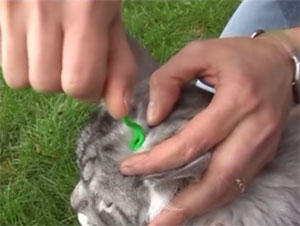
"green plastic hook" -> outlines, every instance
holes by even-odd
[[[141,147],[144,142],[145,138],[145,134],[143,128],[138,124],[133,121],[127,116],[123,118],[124,123],[130,128],[132,129],[133,133],[133,138],[130,143],[130,147],[132,151],[136,151],[137,150]]]

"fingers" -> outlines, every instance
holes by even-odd
[[[65,30],[65,34],[63,46],[63,56],[62,87],[64,92],[76,98],[91,100],[98,100],[102,95],[104,82],[105,80],[107,60],[108,42],[107,31],[92,19],[96,18],[88,14],[94,13],[91,6],[89,5],[90,1],[67,1],[68,7],[65,7],[64,15],[68,18],[63,25],[63,29]],[[80,14],[74,14],[74,11],[78,12]],[[85,9],[78,10],[80,7]]]
[[[0,13],[1,47],[1,55],[5,79],[9,85],[15,88],[23,87],[30,84],[36,90],[45,92],[62,90],[67,94],[74,97],[89,100],[99,100],[104,93],[103,89],[107,74],[108,60],[108,45],[115,45],[110,64],[110,71],[111,76],[109,84],[107,91],[107,97],[112,113],[117,116],[122,116],[127,113],[125,96],[129,96],[127,89],[129,81],[128,77],[133,77],[135,67],[133,61],[120,20],[116,20],[120,11],[120,1],[34,1],[30,2],[24,1],[1,1]],[[118,27],[112,33],[113,40],[108,42],[111,26],[114,20],[119,21]]]
[[[243,110],[239,111],[235,110],[240,108],[235,100],[235,95],[229,91],[232,89],[221,88],[219,93],[216,94],[211,104],[188,123],[180,133],[156,146],[149,152],[133,155],[131,156],[122,163],[120,168],[121,172],[127,175],[146,174],[158,172],[182,166],[197,158],[203,153],[207,151],[223,140],[225,136],[231,132],[239,122],[246,114]]]
[[[136,68],[135,61],[130,48],[128,44],[127,38],[124,32],[124,29],[120,19],[118,18],[115,22],[112,29],[110,36],[110,46],[108,64],[108,70],[104,96],[110,112],[114,117],[121,117],[126,115],[128,111],[132,85],[135,79],[136,73]]]
[[[63,36],[61,24],[58,22],[60,14],[59,11],[58,2],[37,1],[32,12],[32,22],[28,32],[27,43],[29,67],[29,78],[31,86],[37,91],[50,92],[61,91],[61,73],[62,67],[61,63],[62,59],[62,55],[61,51],[62,47],[62,40]],[[57,16],[50,13],[54,11],[56,9]],[[50,16],[56,18],[56,20],[51,20]]]
[[[150,125],[155,125],[159,123],[170,112],[178,98],[182,86],[189,81],[204,71],[205,59],[206,58],[202,58],[203,45],[202,45],[197,42],[191,42],[159,69],[152,74],[150,81],[150,95],[148,108],[147,113],[147,120]]]
[[[28,85],[28,71],[26,41],[25,22],[18,17],[14,16],[19,13],[16,2],[12,1],[2,2],[1,3],[0,21],[1,23],[1,34],[2,38],[1,42],[2,46],[1,48],[2,56],[2,64],[3,74],[7,84],[11,87],[16,88],[22,88]]]
[[[278,138],[278,134],[273,134],[270,137],[269,130],[261,131],[261,127],[254,126],[253,117],[234,130],[232,134],[215,150],[209,167],[199,182],[190,185],[176,196],[172,201],[172,208],[164,209],[159,216],[154,219],[150,224],[151,226],[168,225],[181,225],[190,217],[203,214],[211,210],[221,206],[229,202],[241,192],[235,183],[236,179],[240,179],[246,186],[251,180],[262,168],[267,162],[269,155],[276,146],[276,141]],[[262,148],[267,150],[263,152],[257,152]],[[262,139],[256,140],[252,138],[256,136]]]

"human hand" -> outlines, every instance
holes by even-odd
[[[120,15],[120,1],[70,1],[66,0],[56,1],[19,1],[1,0],[0,5],[0,49],[4,77],[8,85],[14,88],[19,88],[30,86],[40,92],[55,92],[62,91],[73,97],[93,101],[97,100],[104,96],[111,113],[117,117],[127,115],[127,100],[130,94],[129,87],[135,74],[135,65],[132,54],[128,45]]]
[[[292,103],[292,93],[291,88],[293,68],[289,55],[281,43],[267,36],[255,39],[245,38],[237,38],[219,39],[204,41],[195,41],[189,44],[153,74],[150,83],[150,100],[147,114],[149,124],[154,125],[160,122],[171,110],[179,95],[182,85],[196,77],[200,77],[207,82],[215,86],[216,92],[210,105],[190,121],[180,133],[157,145],[149,152],[133,155],[123,162],[120,169],[123,174],[130,175],[155,173],[182,166],[190,162],[214,147],[212,158],[209,166],[199,182],[195,182],[178,193],[171,202],[174,208],[164,209],[149,225],[179,225],[192,216],[201,215],[225,204],[238,195],[240,191],[235,183],[238,177],[245,185],[274,157],[281,133],[282,128]]]

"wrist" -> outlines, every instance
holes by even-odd
[[[282,33],[287,36],[290,40],[289,42],[290,42],[289,44],[291,49],[293,49],[293,51],[300,51],[300,28],[296,27],[298,28],[286,29],[288,30],[283,30]]]
[[[251,37],[254,38],[258,37],[268,39],[269,42],[274,44],[284,57],[286,60],[286,65],[291,69],[288,73],[292,85],[295,102],[299,105],[300,74],[300,28],[294,28],[286,30],[278,31],[271,31],[265,32],[261,30],[256,31]]]

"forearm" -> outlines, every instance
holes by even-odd
[[[283,31],[286,36],[291,40],[291,44],[293,45],[292,48],[297,49],[299,52],[300,50],[300,27],[297,27],[289,29]]]
[[[280,44],[286,51],[286,53],[287,57],[291,59],[290,61],[292,65],[293,69],[294,68],[292,76],[293,76],[293,81],[292,79],[294,98],[295,102],[299,104],[299,90],[300,86],[299,82],[300,72],[300,65],[299,61],[300,51],[300,27],[294,27],[296,28],[287,29],[285,30],[266,33],[268,35]]]
[[[268,38],[269,40],[286,49],[286,51],[290,54],[296,51],[300,51],[300,27],[294,27],[296,28],[292,28],[283,30],[272,30],[260,32],[258,31],[255,37],[264,38]]]
[[[292,51],[298,55],[298,58],[300,55],[300,27],[296,27],[296,28],[286,30],[285,32],[286,34],[290,39],[292,43],[291,44]],[[299,95],[300,95],[300,72],[300,67],[299,58],[295,60],[294,58],[295,67],[295,70],[293,82],[293,89],[294,99],[296,104],[299,104],[300,100],[298,99],[300,99]]]

